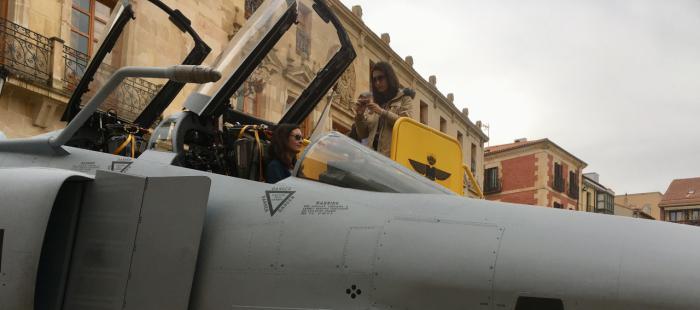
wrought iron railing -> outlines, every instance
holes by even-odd
[[[85,72],[89,59],[88,55],[78,51],[64,44],[63,51],[63,55],[65,68],[63,77],[64,85],[64,90],[68,92],[72,92]]]
[[[143,79],[137,78],[126,78],[118,87],[105,101],[101,106],[102,111],[112,110],[121,118],[132,122],[150,102],[160,89],[162,85],[155,84]],[[116,69],[102,62],[97,72],[90,85],[89,90],[83,98],[83,102],[92,97],[96,91],[104,85]]]
[[[52,63],[53,52],[60,52],[52,50],[58,45],[47,37],[4,19],[0,18],[0,69],[9,72],[12,76],[46,87],[57,87],[57,91],[69,95],[75,90],[89,63],[89,56],[66,45],[62,45],[63,63]],[[134,120],[138,115],[157,93],[162,85],[158,85],[143,79],[125,79],[107,100],[103,110],[112,109],[118,112],[120,117],[127,120]],[[103,85],[115,70],[115,69],[103,63],[98,69],[86,95],[83,100],[91,97],[93,93]],[[63,86],[59,86],[52,83],[52,74],[63,68]]]
[[[142,79],[136,78],[127,78],[120,86],[112,97],[116,97],[117,105],[123,116],[127,119],[131,121],[135,120],[138,116],[152,100],[160,89],[162,85],[158,85]]]
[[[50,58],[51,52],[51,44],[48,38],[19,25],[13,23],[0,17],[0,65],[12,74],[18,78],[46,86],[49,85],[51,78]]]
[[[126,120],[133,121],[157,93],[161,86],[143,79],[133,78],[128,78],[122,82],[118,88],[107,98],[105,103],[101,107],[101,111],[113,110],[121,118]],[[85,71],[88,63],[89,57],[85,54],[67,46],[64,46],[64,59],[65,67],[63,79],[64,81],[64,90],[68,93],[73,92]],[[93,95],[96,90],[103,86],[116,69],[104,63],[102,63],[98,69],[86,95],[83,99],[85,101]]]

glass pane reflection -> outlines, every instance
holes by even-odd
[[[402,166],[388,158],[372,150],[337,132],[331,132],[311,144],[298,163],[295,171],[297,177],[316,181],[341,187],[378,192],[403,193],[425,193],[454,195],[449,190]]]

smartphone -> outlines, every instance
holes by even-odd
[[[370,92],[364,92],[360,94],[357,103],[358,101],[358,105],[365,105],[372,101],[372,93]]]

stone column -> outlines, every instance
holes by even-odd
[[[62,90],[64,87],[64,83],[63,79],[65,71],[65,60],[63,59],[64,41],[61,39],[56,37],[52,37],[48,40],[50,40],[51,50],[51,54],[49,63],[50,67],[50,76],[51,78],[50,83],[51,87],[57,90]]]

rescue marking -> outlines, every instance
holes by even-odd
[[[287,187],[283,187],[275,188],[273,186],[272,190],[265,191],[265,196],[262,198],[263,200],[265,211],[270,213],[270,216],[273,216],[277,213],[282,211],[293,199],[294,191]]]
[[[347,211],[350,207],[347,205],[342,205],[337,201],[317,201],[312,205],[304,205],[300,215],[332,215],[339,211]]]

